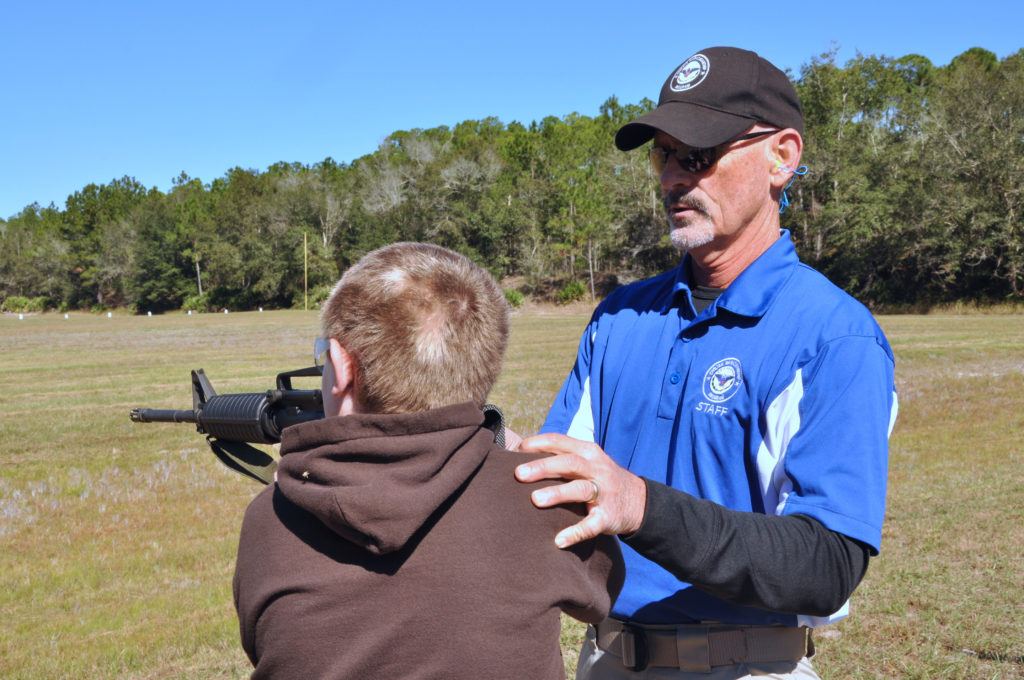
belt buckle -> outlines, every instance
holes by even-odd
[[[643,671],[647,668],[649,661],[647,638],[644,630],[624,623],[620,635],[622,647],[622,659],[623,665],[633,672]]]

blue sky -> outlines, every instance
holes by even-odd
[[[278,161],[312,164],[329,156],[345,163],[372,152],[389,133],[494,116],[505,122],[528,122],[574,112],[593,116],[611,94],[628,104],[655,98],[667,74],[694,51],[713,45],[733,45],[753,50],[792,72],[836,44],[840,64],[860,53],[897,57],[917,52],[939,66],[973,46],[985,47],[1001,59],[1024,47],[1024,4],[1020,0],[959,2],[722,2],[570,2],[522,0],[514,3],[368,0],[353,2],[307,0],[231,2],[181,0],[176,2],[9,0],[0,14],[0,217],[11,217],[33,202],[63,209],[67,196],[91,183],[104,184],[126,175],[166,192],[182,171],[207,183],[236,166],[261,170]]]

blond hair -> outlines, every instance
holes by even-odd
[[[320,314],[324,337],[336,338],[357,360],[356,395],[363,411],[380,413],[415,412],[468,401],[482,407],[500,372],[508,336],[508,308],[502,289],[488,272],[456,253],[436,245],[401,242],[370,252],[344,274],[332,291]]]

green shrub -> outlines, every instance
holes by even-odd
[[[521,307],[524,303],[525,299],[524,295],[520,291],[513,289],[505,289],[504,292],[505,298],[510,307],[516,308]]]
[[[17,313],[26,311],[25,308],[28,304],[28,298],[21,296],[10,296],[5,299],[0,309],[5,312],[10,312]]]
[[[226,309],[239,311],[244,310],[253,310],[260,306],[267,306],[263,300],[257,299],[254,292],[251,288],[233,288],[226,286],[215,286],[205,292],[205,304],[202,310],[217,311]]]
[[[310,305],[314,307],[321,307],[329,296],[332,290],[332,286],[319,286],[310,291],[309,298]]]
[[[181,310],[193,310],[198,312],[202,312],[207,310],[209,303],[207,295],[192,294],[185,297],[182,303]]]
[[[1,311],[16,313],[41,312],[52,306],[50,299],[45,296],[41,296],[30,299],[24,296],[10,296],[4,300],[0,307]]]
[[[570,282],[558,290],[556,297],[560,304],[566,304],[583,298],[587,293],[586,287],[581,281],[575,280]]]

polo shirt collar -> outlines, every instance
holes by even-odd
[[[704,311],[710,317],[718,307],[738,315],[750,317],[762,317],[799,261],[788,230],[782,228],[779,238],[732,282],[715,303]],[[690,300],[693,286],[690,263],[691,257],[688,252],[676,270],[672,295],[666,303],[665,312],[671,307],[681,305],[683,300]]]

